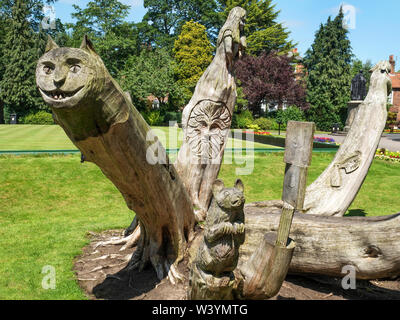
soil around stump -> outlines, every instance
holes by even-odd
[[[100,233],[89,232],[89,236],[91,241],[89,245],[83,248],[83,253],[74,260],[74,269],[80,286],[89,299],[95,300],[99,299],[114,300],[187,300],[189,270],[183,262],[179,267],[179,271],[187,277],[184,283],[173,285],[166,279],[159,281],[154,270],[150,266],[141,272],[137,271],[128,271],[126,267],[128,263],[127,257],[132,254],[135,249],[120,251],[123,245],[117,245],[97,246],[99,242],[106,241],[113,237],[122,237],[123,230],[113,230]],[[342,279],[322,276],[306,276],[288,275],[278,295],[270,300],[400,300],[400,279],[380,281],[365,281],[357,280],[357,290],[344,290],[341,285]]]

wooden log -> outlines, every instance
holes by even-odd
[[[343,277],[342,270],[344,266],[350,265],[355,267],[357,278],[367,280],[395,277],[400,275],[400,243],[399,239],[400,229],[400,214],[388,216],[367,218],[363,217],[334,217],[307,215],[297,212],[294,216],[291,232],[291,237],[296,243],[296,247],[288,273],[305,274],[318,274],[339,277]],[[246,241],[240,248],[239,269],[243,267],[259,246],[260,241],[267,232],[277,232],[283,203],[279,201],[271,201],[250,204],[245,207]]]
[[[38,87],[46,103],[50,105],[58,123],[64,130],[73,143],[80,149],[86,160],[95,163],[109,180],[118,188],[125,200],[128,207],[137,214],[141,230],[141,234],[138,247],[130,263],[130,267],[142,269],[149,263],[153,265],[160,280],[168,274],[171,279],[176,278],[175,266],[183,258],[188,242],[192,236],[195,222],[192,205],[184,185],[162,146],[138,111],[133,106],[129,98],[109,74],[102,60],[96,53],[90,41],[85,37],[81,48],[60,48],[50,39],[44,56],[39,60],[36,75]]]
[[[357,113],[345,140],[340,147],[333,161],[314,183],[309,186],[306,192],[305,206],[304,207],[306,213],[316,215],[343,216],[351,205],[359,191],[365,179],[373,160],[386,123],[387,115],[387,99],[388,95],[391,91],[391,80],[388,74],[391,69],[389,62],[383,61],[375,66],[372,70],[371,82],[369,92],[365,100],[358,108]]]
[[[283,282],[285,279],[288,271],[295,247],[296,246],[294,242],[289,240],[287,245],[285,247],[276,245],[277,237],[277,233],[267,233],[264,237],[262,243],[258,247],[245,267],[240,268],[245,280],[243,286],[243,291],[242,296],[246,299],[257,300],[273,298],[280,290]]]
[[[262,243],[246,263],[240,269],[244,277],[243,296],[247,299],[264,299],[273,297],[278,293],[287,274],[296,244],[289,237],[294,213],[296,208],[301,210],[303,207],[306,185],[307,175],[307,169],[311,162],[315,127],[315,123],[299,122],[290,121],[287,127],[286,146],[284,160],[287,164],[285,174],[283,189],[283,205],[277,234],[269,233],[266,234]]]
[[[182,126],[184,135],[183,144],[178,155],[176,166],[178,173],[183,180],[192,200],[198,221],[204,221],[211,199],[211,187],[218,175],[223,158],[225,147],[229,138],[231,122],[236,100],[236,85],[234,71],[235,62],[242,56],[246,45],[246,39],[243,35],[243,28],[246,11],[239,6],[231,10],[226,22],[220,31],[217,42],[216,54],[212,62],[198,82],[193,95],[190,101],[183,111]]]

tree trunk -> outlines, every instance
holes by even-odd
[[[400,276],[400,245],[399,241],[400,225],[400,214],[390,216],[369,218],[359,217],[332,217],[308,215],[296,213],[294,217],[290,236],[296,243],[296,247],[288,273],[305,274],[318,274],[332,276],[343,277],[342,268],[347,265],[355,266],[357,279],[372,280]],[[242,268],[259,246],[261,240],[267,232],[276,232],[279,224],[281,208],[283,203],[279,201],[271,201],[250,204],[245,207],[246,227],[246,240],[240,251],[239,268]]]
[[[58,124],[62,127],[73,143],[80,149],[86,160],[95,163],[122,194],[128,207],[136,213],[141,227],[141,234],[138,247],[130,263],[130,267],[142,269],[150,262],[154,267],[160,280],[168,274],[172,278],[177,275],[174,267],[183,258],[188,242],[192,236],[195,223],[192,204],[184,186],[175,169],[170,163],[165,150],[143,118],[131,103],[129,98],[109,74],[100,58],[95,52],[89,40],[85,37],[80,49],[60,48],[50,39],[46,49],[46,53],[39,61],[37,71],[37,83],[44,99],[51,107]],[[47,61],[58,61],[66,56],[77,56],[81,62],[80,66],[83,71],[75,73],[74,80],[70,80],[69,68],[65,68],[62,63],[54,63],[54,70],[49,69]],[[69,97],[67,92],[73,92],[74,86],[83,85],[74,96]]]
[[[198,82],[193,95],[189,103],[184,109],[182,119],[182,125],[184,136],[183,144],[179,152],[176,165],[177,171],[184,182],[194,205],[197,221],[204,221],[211,199],[211,186],[218,176],[223,158],[225,147],[229,137],[233,113],[236,101],[236,86],[234,72],[235,62],[242,56],[245,45],[245,37],[241,34],[243,30],[242,26],[246,11],[241,8],[233,8],[218,37],[216,54],[212,62]]]
[[[4,124],[5,123],[4,119],[5,121],[4,116],[4,103],[0,98],[0,124]]]
[[[387,117],[387,99],[391,86],[391,81],[388,75],[388,66],[391,65],[387,62],[380,62],[373,70],[370,89],[368,95],[365,100],[358,108],[357,113],[346,138],[339,149],[334,159],[331,164],[312,185],[309,186],[306,192],[305,204],[304,209],[306,213],[316,215],[343,216],[346,212],[357,195],[367,175],[383,132]]]

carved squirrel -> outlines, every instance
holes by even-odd
[[[208,212],[205,224],[204,243],[200,246],[196,264],[203,271],[218,276],[223,274],[232,272],[237,266],[239,254],[239,246],[245,241],[244,208],[245,199],[244,196],[244,187],[241,180],[236,181],[234,188],[225,188],[224,183],[220,180],[216,180],[212,187],[213,198]]]

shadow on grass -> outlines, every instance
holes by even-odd
[[[367,216],[367,212],[366,214],[365,210],[361,209],[352,209],[354,210],[349,210],[349,212],[344,216],[349,217],[365,217]]]

